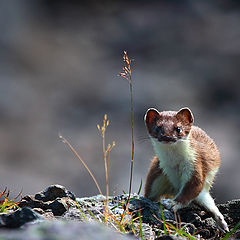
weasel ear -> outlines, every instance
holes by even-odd
[[[147,126],[157,119],[159,116],[159,112],[155,109],[153,108],[149,108],[151,109],[148,109],[145,115],[144,119]]]
[[[177,112],[177,118],[181,119],[182,120],[187,123],[192,124],[194,120],[194,118],[192,113],[190,109],[186,107],[181,109]]]

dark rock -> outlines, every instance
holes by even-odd
[[[202,228],[201,232],[201,236],[206,239],[207,239],[216,235],[217,234],[219,234],[219,230],[217,226],[215,221],[211,218],[208,218],[202,221],[202,223],[201,230]]]
[[[1,214],[0,217],[0,227],[9,228],[17,228],[23,225],[28,222],[31,222],[37,220],[42,220],[43,218],[38,214],[31,209],[26,207],[23,207],[23,208],[13,212],[5,214]]]
[[[39,208],[33,208],[34,211],[42,215],[43,214],[45,213],[43,209]]]
[[[53,201],[49,204],[49,208],[51,209],[53,214],[56,216],[60,216],[65,213],[68,209],[67,205],[66,204],[62,199],[59,198]]]
[[[130,201],[129,208],[130,211],[135,212],[140,210],[141,212],[143,222],[148,223],[152,225],[162,225],[162,221],[161,223],[162,218],[162,214],[159,202],[152,202],[151,200],[141,197],[138,199],[134,199]],[[165,220],[174,220],[174,214],[170,211],[166,209],[162,208],[163,213],[165,218]]]
[[[159,237],[158,237],[154,240],[185,240],[185,239],[181,237],[169,236],[161,236]]]
[[[35,195],[35,199],[40,200],[45,202],[48,201],[52,201],[59,197],[60,198],[64,197],[68,197],[74,200],[76,199],[75,195],[64,187],[60,185],[51,185],[43,191]]]
[[[149,224],[145,223],[141,223],[141,227],[139,223],[135,222],[135,232],[137,237],[138,235],[140,240],[141,239],[140,230],[139,232],[140,228],[142,229],[142,238],[147,240],[150,239],[155,239],[156,235],[154,230],[153,229]],[[130,230],[131,231],[130,227],[128,230]]]
[[[128,209],[137,217],[140,210],[142,222],[151,226],[152,231],[156,233],[161,232],[160,236],[164,234],[163,230],[162,217],[162,211],[163,211],[165,218],[166,222],[171,224],[175,226],[179,226],[179,223],[176,222],[174,214],[172,210],[172,200],[161,200],[162,210],[161,210],[159,202],[152,202],[151,200],[141,197],[134,195],[135,199],[131,199]],[[199,232],[197,238],[201,237],[205,239],[219,239],[222,234],[210,214],[206,212],[199,208],[193,205],[182,209],[177,212],[179,218],[178,222],[181,222],[181,228],[184,227],[184,232],[192,234],[195,232]],[[77,199],[82,211],[88,219],[92,219],[88,213],[85,208],[87,206],[88,210],[94,213],[95,216],[99,216],[99,212],[103,209],[103,200],[94,196],[89,198]],[[119,203],[126,201],[128,195],[120,195],[109,199],[109,208],[114,207],[113,212],[120,213],[124,212]],[[234,199],[233,203],[231,200],[227,205],[222,206],[221,212],[224,213],[224,209],[226,209],[233,214],[232,209],[238,212],[235,215],[234,221],[232,225],[229,224],[227,211],[225,214],[225,218],[229,225],[229,227],[234,226],[238,223],[236,220],[239,213],[237,209],[239,201]],[[73,219],[77,216],[81,216],[77,212],[72,215]],[[64,216],[69,216],[70,211],[66,212]],[[147,237],[143,239],[148,239]],[[180,239],[179,237],[176,239]]]
[[[161,202],[153,202],[150,200],[134,194],[131,195],[128,210],[137,217],[141,214],[141,225],[143,232],[143,239],[184,239],[178,236],[164,236],[162,214],[163,212],[166,223],[182,229],[186,233],[192,234],[195,232],[199,232],[196,238],[211,239],[219,239],[223,236],[210,214],[195,206],[190,206],[182,209],[177,212],[178,223],[176,221],[176,217],[172,211],[173,201],[169,199],[161,200]],[[103,213],[105,198],[104,196],[100,195],[87,198],[78,198],[74,202],[75,197],[65,188],[58,185],[52,185],[44,191],[38,193],[34,196],[25,196],[19,206],[27,206],[32,208],[46,219],[55,221],[59,219],[67,220],[69,223],[72,220],[79,222],[96,222],[96,218],[103,222],[104,217]],[[240,220],[240,200],[234,200],[217,206],[224,215],[226,221],[227,221],[231,230]],[[127,193],[113,197],[109,197],[108,206],[114,216],[121,216],[126,208],[125,204],[128,197]],[[133,223],[137,226],[134,231],[139,237],[139,232],[140,222],[136,219]],[[57,231],[60,225],[49,225],[49,231]],[[132,232],[131,224],[127,223],[125,226],[128,231]],[[21,221],[14,226],[21,226]],[[234,236],[239,236],[239,231],[237,231]],[[69,225],[70,228],[76,226]],[[169,230],[175,233],[175,230]],[[52,239],[47,237],[44,239]],[[95,239],[94,236],[90,239]],[[73,237],[72,239],[77,239]]]
[[[189,214],[185,214],[185,216],[184,221],[193,223],[196,227],[197,227],[201,226],[202,222],[201,218],[198,214],[193,212],[194,213],[190,212]]]
[[[27,207],[41,209],[45,212],[47,211],[51,211],[55,216],[60,216],[70,208],[75,206],[75,201],[74,203],[75,198],[74,194],[69,191],[64,187],[59,185],[52,185],[40,193],[35,194],[35,196],[31,195],[28,195],[24,197],[19,205],[21,207]]]
[[[237,230],[235,234],[233,236],[234,238],[232,239],[236,238],[234,239],[240,239],[240,230]]]
[[[75,208],[71,208],[66,212],[64,213],[63,218],[67,220],[73,220],[82,221],[83,223],[84,219],[83,217],[82,214],[79,209]]]
[[[240,222],[240,199],[236,199],[238,200],[233,200],[226,202],[227,203],[217,205],[221,213],[223,213],[225,220],[231,225],[236,225],[236,223]]]
[[[45,210],[47,209],[47,204],[44,202],[40,200],[37,200],[33,197],[35,196],[31,196],[27,195],[28,196],[25,196],[19,204],[19,207],[26,207],[33,208],[37,208]]]
[[[192,234],[197,231],[199,232],[199,235],[205,239],[219,239],[221,234],[222,234],[215,221],[208,212],[206,212],[192,205],[182,209],[177,212],[181,222],[181,227],[186,225],[184,231]],[[137,215],[140,209],[143,222],[149,224],[154,227],[162,229],[163,228],[162,219],[162,213],[163,211],[166,222],[178,226],[173,212],[171,208],[171,201],[161,200],[161,204],[156,202],[151,201],[142,197],[138,199],[134,199],[130,201],[129,210],[133,212]],[[224,216],[229,226],[235,226],[240,220],[240,200],[235,200],[227,202],[226,204],[217,205]],[[162,211],[161,210],[161,205],[162,207]]]

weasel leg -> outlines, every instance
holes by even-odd
[[[223,232],[228,232],[229,230],[229,229],[225,220],[224,219],[223,215],[221,214],[209,192],[205,190],[203,190],[194,201],[198,202],[196,203],[198,204],[208,211],[212,213],[214,218],[221,230],[225,231]]]
[[[160,164],[158,158],[156,157],[154,157],[150,166],[150,168],[147,175],[145,187],[145,191],[144,196],[154,201],[158,201],[161,196],[168,195],[173,195],[174,193],[174,189],[172,185],[169,181],[167,176],[164,174],[163,173],[161,167],[160,169]]]

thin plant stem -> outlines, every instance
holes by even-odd
[[[104,202],[104,210],[105,222],[108,223],[108,208],[107,210],[108,202],[108,174],[107,159],[105,145],[105,134],[106,126],[105,128],[106,122],[106,114],[104,117],[104,121],[102,129],[102,148],[104,159],[105,170],[106,186],[106,200]]]
[[[128,198],[127,203],[128,204],[130,197],[132,189],[133,168],[134,158],[135,149],[134,140],[134,118],[133,99],[133,91],[132,76],[131,65],[131,61],[128,56],[127,53],[127,51],[124,51],[123,59],[125,64],[123,67],[123,72],[122,72],[119,74],[120,76],[128,81],[130,89],[130,97],[131,115],[131,155],[130,170],[129,189],[129,194]]]
[[[107,114],[105,114],[104,116],[103,123],[103,124],[100,128],[100,125],[97,125],[97,127],[101,135],[102,139],[102,148],[104,161],[105,169],[106,187],[106,199],[104,202],[104,213],[105,221],[108,225],[109,212],[108,207],[109,189],[109,168],[110,156],[110,152],[115,145],[115,142],[112,143],[112,145],[108,144],[107,148],[106,145],[106,140],[105,142],[106,137],[105,136],[106,130],[109,124],[109,120],[107,118]]]
[[[124,51],[123,57],[124,65],[122,69],[124,71],[119,73],[119,76],[128,81],[130,89],[130,95],[131,101],[130,99],[131,111],[131,155],[130,170],[129,189],[128,197],[126,205],[126,208],[124,209],[124,213],[125,212],[129,203],[130,198],[132,189],[133,168],[134,158],[135,149],[134,142],[134,120],[133,101],[133,87],[132,80],[131,61],[127,55],[127,51]]]
[[[142,221],[141,214],[141,210],[138,211],[139,221],[139,238],[142,240],[143,240],[143,234]]]
[[[133,109],[133,91],[131,75],[130,73],[130,88],[131,104],[131,129],[132,141],[131,158],[131,163],[130,176],[129,189],[129,193],[128,200],[128,202],[131,194],[132,184],[133,171],[134,155],[135,151],[134,138],[134,118],[133,114],[134,116]]]
[[[62,139],[63,142],[67,144],[76,157],[81,161],[85,168],[88,172],[92,178],[95,183],[96,187],[97,187],[100,194],[103,195],[103,194],[96,179],[89,168],[88,167],[81,157],[70,143],[69,141],[60,134],[59,133],[59,138]]]

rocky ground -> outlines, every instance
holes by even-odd
[[[108,205],[112,215],[116,217],[116,221],[112,219],[108,224],[108,228],[103,225],[104,219],[104,207],[105,197],[99,195],[87,198],[76,198],[75,195],[64,187],[59,185],[52,185],[43,191],[34,195],[28,195],[24,197],[19,205],[22,209],[13,210],[7,214],[0,214],[0,240],[22,240],[26,239],[31,240],[38,240],[47,239],[51,240],[62,239],[115,239],[138,239],[141,234],[140,225],[142,229],[142,239],[188,239],[187,236],[182,237],[178,234],[170,236],[165,236],[162,215],[164,212],[166,222],[179,228],[184,228],[184,232],[188,234],[194,235],[194,239],[221,239],[224,235],[218,228],[215,222],[208,213],[194,207],[190,207],[180,210],[177,217],[171,210],[171,200],[163,200],[159,203],[153,202],[136,194],[132,195],[130,203],[128,208],[125,212],[131,213],[124,218],[139,217],[139,211],[141,214],[141,221],[134,219],[134,231],[132,231],[132,222],[126,220],[125,227],[127,234],[122,234],[117,231],[119,227],[117,224],[118,216],[124,212],[127,195],[121,195],[109,198]],[[231,230],[240,220],[240,200],[233,200],[218,206],[228,224]],[[230,238],[235,239],[240,238],[240,229]],[[170,228],[167,232],[175,232]]]

